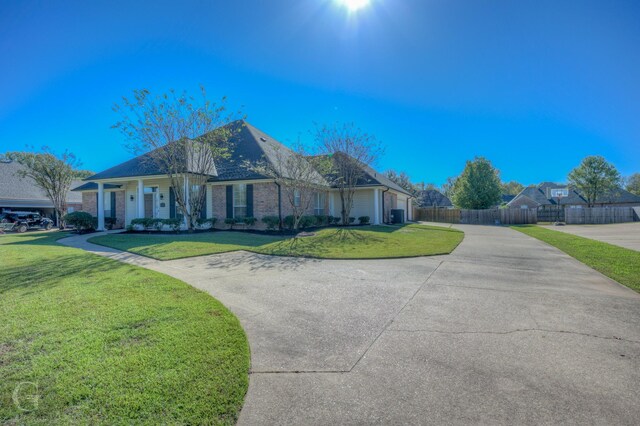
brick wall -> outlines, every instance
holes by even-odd
[[[266,226],[262,223],[261,219],[266,216],[277,216],[279,211],[278,208],[278,186],[274,183],[253,183],[253,216],[258,220],[254,228],[263,230]],[[228,227],[224,222],[226,215],[226,185],[217,185],[212,187],[212,208],[213,216],[217,218],[216,228],[224,229]],[[292,214],[292,208],[283,190],[282,197],[282,217]],[[314,203],[312,201],[307,212],[310,216],[314,214]],[[328,193],[325,197],[325,213],[329,210]]]
[[[97,198],[95,192],[82,192],[82,205],[83,211],[89,213],[93,216],[97,216]]]
[[[125,221],[125,191],[116,191],[116,218],[117,220],[115,228],[123,228]],[[94,216],[97,216],[97,199],[96,192],[82,192],[82,210]],[[104,192],[105,199],[111,196],[109,192]]]

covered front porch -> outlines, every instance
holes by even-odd
[[[91,182],[90,190],[83,191],[83,199],[88,201],[85,205],[89,206],[86,210],[98,218],[97,230],[105,230],[105,217],[112,217],[116,219],[117,227],[122,228],[130,225],[132,220],[138,218],[157,218],[164,219],[177,218],[183,216],[176,202],[175,195],[170,179],[165,176],[151,176],[147,177],[101,180]],[[211,187],[207,184],[205,206],[202,212],[203,217],[211,217],[211,211]],[[185,190],[189,184],[189,180],[185,179]],[[91,208],[92,203],[96,208]]]

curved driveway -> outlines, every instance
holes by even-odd
[[[356,261],[280,258],[241,252],[162,262],[86,243],[86,237],[71,237],[60,242],[169,274],[217,297],[238,316],[249,337],[252,354],[250,384],[240,424],[368,424],[372,423],[455,424],[574,423],[635,424],[640,416],[640,295],[617,284],[552,247],[506,227],[460,226],[467,236],[452,255],[409,259]]]

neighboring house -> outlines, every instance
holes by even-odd
[[[218,218],[216,227],[225,227],[224,218],[253,216],[259,220],[266,216],[278,216],[283,218],[291,214],[291,206],[274,179],[262,175],[246,165],[263,161],[275,162],[277,150],[291,151],[270,136],[243,120],[229,124],[233,128],[230,157],[217,162],[208,179],[205,204],[201,216]],[[117,218],[116,227],[126,226],[135,218],[147,217],[160,218],[175,218],[180,216],[169,178],[146,153],[85,179],[86,183],[73,190],[81,193],[85,211],[98,216],[109,216]],[[389,220],[391,209],[404,209],[405,220],[411,220],[410,203],[410,194],[371,168],[365,166],[363,179],[358,184],[351,213],[351,217],[369,216],[372,224],[378,224]],[[340,216],[340,198],[337,190],[325,183],[326,189],[317,191],[307,214]],[[104,207],[102,212],[97,211],[98,197],[103,193]],[[257,227],[264,226],[258,221]]]
[[[416,206],[424,208],[453,208],[453,204],[449,198],[437,190],[432,189],[426,190],[418,191],[415,196],[416,200]]]
[[[37,212],[44,216],[55,220],[55,214],[52,202],[48,198],[42,189],[38,187],[32,179],[28,177],[22,178],[18,173],[25,168],[17,162],[13,161],[4,160],[0,162],[0,212],[5,211],[28,211]],[[77,210],[82,210],[82,198],[81,194],[72,191],[68,193],[67,201],[67,205],[68,213]],[[72,188],[83,182],[78,180],[72,183]]]
[[[552,215],[566,208],[582,208],[588,206],[587,200],[576,190],[565,185],[551,182],[544,182],[536,187],[532,186],[524,189],[512,200],[506,205],[511,208],[533,208],[538,209],[538,215],[548,213]],[[604,195],[599,198],[594,205],[598,207],[609,206],[640,206],[640,197],[630,193],[621,188],[620,189]],[[553,197],[555,190],[566,190],[566,196],[559,198]]]

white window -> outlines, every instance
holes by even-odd
[[[317,215],[325,215],[325,193],[315,193],[314,196],[314,200],[315,204],[314,209],[314,214]]]
[[[74,207],[71,207],[71,206],[67,208],[67,213],[73,213],[74,211]]]
[[[301,195],[299,190],[295,189],[294,192],[294,206],[296,207],[300,207],[301,203]]]
[[[246,184],[234,184],[233,187],[233,212],[234,218],[242,218],[246,217],[247,211],[247,203],[246,188]]]

